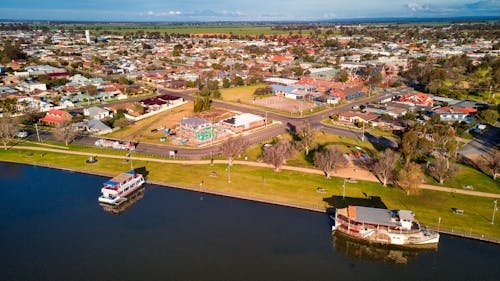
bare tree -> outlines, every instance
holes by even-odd
[[[286,160],[292,153],[292,148],[288,140],[282,140],[270,147],[265,149],[263,155],[264,162],[271,164],[274,168],[277,173],[283,164]]]
[[[231,138],[221,144],[220,149],[220,151],[224,156],[228,158],[228,165],[232,165],[234,158],[235,158],[242,154],[247,149],[248,145],[248,141],[241,137],[234,137],[236,138]]]
[[[231,180],[231,168],[234,158],[238,157],[241,154],[247,149],[248,145],[248,144],[247,140],[246,140],[241,137],[237,137],[235,138],[231,138],[224,142],[220,147],[220,151],[224,156],[228,158],[228,165],[227,169],[228,173],[228,181],[230,184]]]
[[[315,129],[312,128],[309,122],[304,122],[303,127],[297,132],[297,136],[299,139],[299,144],[301,148],[305,150],[305,154],[308,155],[311,148],[313,147],[314,143],[314,139]]]
[[[418,192],[418,187],[421,183],[424,175],[420,166],[416,163],[410,162],[411,163],[405,164],[398,174],[398,184],[404,191],[405,189],[407,196],[414,192],[414,194]]]
[[[500,153],[495,151],[494,155],[488,157],[483,160],[481,164],[483,164],[484,168],[490,172],[495,181],[500,174]]]
[[[326,178],[330,178],[330,174],[333,170],[334,173],[338,168],[347,165],[347,160],[344,156],[343,152],[335,146],[334,147],[330,147],[326,149],[315,153],[314,156],[314,165],[321,169],[324,173]]]
[[[431,176],[432,176],[437,180],[438,180],[440,184],[444,184],[443,183],[445,179],[453,177],[458,171],[458,167],[452,162],[450,163],[448,159],[444,157],[438,157],[435,162],[434,162],[430,164],[428,169]]]
[[[17,133],[17,119],[12,118],[8,113],[4,113],[2,118],[1,116],[0,121],[0,141],[1,141],[3,145],[5,150],[7,150],[7,145],[14,137]]]
[[[77,135],[77,132],[70,121],[68,121],[58,125],[53,132],[55,138],[60,141],[64,142],[67,147],[71,140],[72,142]]]
[[[394,176],[395,172],[395,165],[400,158],[400,154],[391,149],[387,148],[386,150],[381,153],[379,158],[376,162],[373,167],[374,174],[380,179],[384,187],[386,187],[389,180]]]

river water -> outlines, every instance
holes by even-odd
[[[101,184],[106,178],[25,165],[0,163],[0,280],[500,280],[500,246],[466,239],[442,235],[438,251],[407,251],[370,247],[332,236],[327,215],[294,209],[149,185],[131,200],[136,202],[120,209],[106,210],[96,202]]]

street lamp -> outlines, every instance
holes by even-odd
[[[492,217],[491,224],[493,225],[494,223],[495,213],[497,210],[497,201],[496,199],[493,201],[494,205]]]
[[[344,178],[343,184],[343,188],[342,199],[345,200],[345,191],[346,183],[347,179]]]

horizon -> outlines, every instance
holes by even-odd
[[[144,0],[140,2],[129,0],[84,0],[76,2],[61,0],[54,0],[42,2],[35,0],[4,0],[0,7],[0,18],[16,21],[55,21],[110,22],[223,22],[302,22],[358,20],[387,18],[402,19],[428,19],[480,17],[492,17],[497,18],[500,13],[500,0],[431,0],[426,2],[419,0],[408,0],[403,2],[399,0],[389,0],[379,3],[366,0],[358,0],[357,6],[345,1],[333,0],[312,0],[306,3],[293,0],[253,1],[255,2],[220,0],[208,3],[201,0],[180,1],[176,2],[153,0]]]

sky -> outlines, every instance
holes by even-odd
[[[27,20],[113,21],[154,21],[165,22],[188,21],[293,21],[324,20],[390,17],[420,18],[431,17],[496,16],[500,16],[500,0],[386,0],[382,1],[368,0],[357,0],[353,1],[339,0],[43,0],[0,0],[0,19]]]

